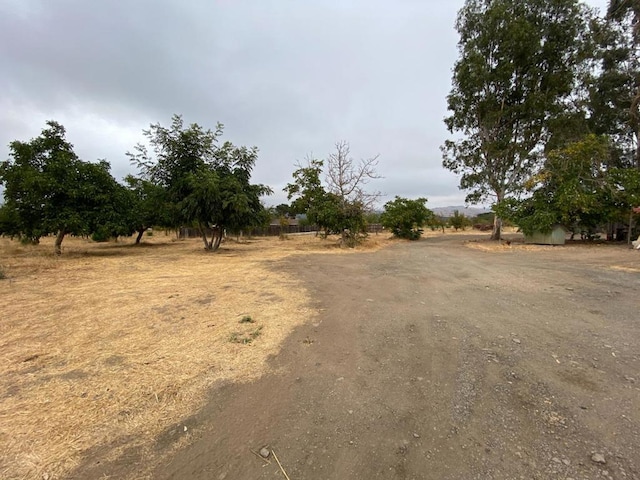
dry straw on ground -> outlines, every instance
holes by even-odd
[[[198,240],[177,241],[158,233],[141,246],[133,246],[130,240],[121,243],[97,244],[81,239],[65,238],[63,256],[54,257],[51,238],[34,248],[0,237],[0,263],[7,278],[0,281],[0,446],[0,479],[58,479],[74,469],[90,449],[116,445],[150,447],[155,437],[168,427],[181,421],[202,405],[208,388],[220,381],[247,381],[264,373],[268,355],[276,354],[287,333],[313,316],[307,292],[288,273],[278,270],[275,260],[298,253],[320,252],[346,254],[351,252],[335,247],[336,239],[323,240],[309,236],[229,242],[217,254],[204,253]],[[378,248],[386,242],[386,237],[373,235],[364,250]],[[113,458],[120,452],[115,446],[110,454]]]

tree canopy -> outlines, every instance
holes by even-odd
[[[435,217],[432,211],[425,206],[427,202],[427,198],[420,198],[413,200],[396,196],[394,200],[387,202],[384,207],[384,211],[381,216],[380,220],[383,226],[391,230],[396,237],[412,240],[418,240],[423,232],[422,226],[432,222]]]
[[[342,141],[335,144],[335,151],[325,160],[308,158],[306,166],[298,164],[293,174],[294,181],[286,186],[284,190],[288,195],[288,199],[292,200],[291,207],[293,213],[306,215],[309,222],[316,225],[327,233],[331,232],[340,234],[342,243],[347,246],[354,247],[366,236],[366,214],[380,193],[368,191],[365,187],[372,179],[380,178],[376,172],[378,156],[356,162],[350,155],[349,143]],[[325,182],[321,181],[324,172]]]
[[[152,149],[152,153],[145,145],[139,144],[134,153],[129,153],[130,160],[140,168],[142,178],[166,190],[166,197],[175,215],[174,222],[179,225],[196,225],[200,230],[206,250],[218,250],[225,229],[236,231],[262,224],[268,214],[260,201],[261,196],[271,193],[270,187],[258,184],[250,184],[251,174],[258,155],[258,148],[236,147],[228,141],[218,146],[218,141],[223,131],[223,124],[218,124],[215,131],[205,129],[195,123],[185,127],[182,116],[174,115],[170,128],[155,123],[142,132]]]
[[[450,132],[459,135],[458,139],[446,141],[442,148],[445,168],[461,175],[460,188],[468,191],[467,201],[474,203],[491,198],[496,203],[522,192],[525,183],[538,166],[545,142],[551,134],[552,119],[564,114],[569,104],[583,55],[583,39],[588,31],[586,9],[576,0],[526,0],[515,2],[508,0],[467,0],[458,15],[456,26],[459,36],[459,60],[455,63],[451,91],[447,99],[451,115],[444,120]],[[500,218],[496,216],[493,238],[500,238]]]
[[[28,142],[15,141],[10,144],[10,159],[0,163],[0,181],[5,187],[3,213],[5,233],[17,235],[36,244],[43,235],[56,234],[55,251],[61,254],[61,244],[66,234],[89,235],[105,224],[110,224],[121,231],[125,228],[120,221],[120,212],[123,206],[119,202],[123,200],[122,188],[109,173],[110,167],[106,161],[91,163],[80,160],[73,150],[73,146],[66,139],[64,126],[50,120],[41,135]]]

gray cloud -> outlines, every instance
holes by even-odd
[[[213,128],[218,120],[226,125],[225,139],[261,148],[254,180],[274,186],[277,194],[268,203],[285,201],[281,188],[290,180],[294,163],[313,151],[316,157],[326,157],[337,140],[349,140],[354,158],[380,155],[380,172],[386,177],[373,186],[391,196],[429,196],[431,207],[443,202],[461,204],[465,194],[457,190],[457,178],[441,168],[439,147],[448,135],[441,120],[447,115],[445,99],[450,87],[451,68],[456,58],[455,14],[464,1],[355,1],[304,2],[289,0],[232,1],[104,0],[4,0],[0,4],[0,155],[5,159],[9,141],[37,136],[47,119],[57,119],[67,127],[69,139],[84,159],[106,158],[112,163],[114,175],[119,178],[132,171],[124,154],[141,138],[141,130],[153,122],[168,124],[173,113],[182,113],[187,121]],[[589,2],[604,7],[605,0]]]

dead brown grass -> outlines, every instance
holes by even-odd
[[[58,479],[77,466],[85,453],[95,447],[116,444],[113,439],[126,438],[128,446],[150,447],[155,437],[168,427],[179,422],[202,405],[208,388],[220,381],[248,381],[265,373],[267,356],[277,353],[284,338],[296,327],[314,316],[307,293],[291,276],[268,267],[269,262],[300,253],[352,254],[352,250],[338,248],[336,239],[322,240],[312,236],[289,236],[287,240],[261,238],[241,243],[227,242],[217,254],[205,253],[198,240],[174,241],[169,237],[157,234],[140,247],[125,243],[96,244],[80,239],[65,238],[62,257],[52,255],[52,238],[33,248],[0,237],[0,261],[7,278],[0,281],[0,439],[3,453],[0,459],[0,479]],[[388,241],[388,236],[373,236],[360,251],[382,248]],[[251,338],[246,343],[229,341],[233,338]],[[239,323],[244,316],[250,316],[254,322]]]

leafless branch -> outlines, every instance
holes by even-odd
[[[334,153],[330,154],[327,161],[327,167],[326,180],[329,191],[339,196],[343,201],[356,201],[361,203],[366,208],[370,208],[378,197],[382,196],[380,192],[367,192],[364,188],[371,180],[382,178],[376,171],[379,155],[366,159],[362,159],[357,163],[350,155],[350,145],[345,141],[340,141],[335,144],[336,149]]]

